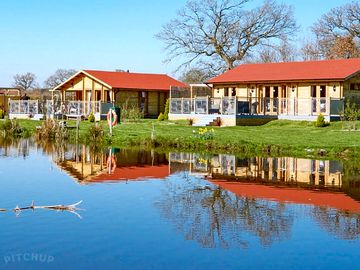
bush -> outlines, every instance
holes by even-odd
[[[24,136],[28,136],[29,134],[28,130],[20,126],[20,124],[14,119],[12,120],[8,119],[2,124],[0,124],[0,129],[2,132],[4,136],[20,137]]]
[[[90,142],[94,143],[93,142],[97,143],[98,142],[102,142],[104,139],[104,131],[102,126],[98,124],[93,124],[89,129],[87,134],[87,138]]]
[[[1,108],[0,110],[0,119],[4,119],[5,115],[5,113]]]
[[[170,105],[170,101],[171,100],[167,99],[165,105],[164,116],[164,120],[168,120],[169,109]]]
[[[164,114],[162,113],[160,113],[158,117],[159,122],[160,121],[164,121]]]
[[[214,125],[220,127],[223,125],[223,122],[221,118],[219,117],[217,117],[214,122]]]
[[[357,106],[355,102],[351,102],[351,100],[349,99],[347,99],[344,110],[343,116],[344,120],[349,121],[355,121],[360,120],[360,108],[357,108]]]
[[[42,126],[38,129],[36,135],[39,140],[53,141],[54,140],[63,140],[68,138],[68,131],[67,131],[65,122],[59,122],[52,119],[48,119],[43,122]]]
[[[93,113],[90,113],[89,117],[88,115],[88,121],[92,123],[96,122],[95,121],[95,117]]]
[[[187,124],[191,126],[194,124],[194,119],[193,118],[189,118],[188,120],[187,118]]]
[[[126,103],[121,106],[121,119],[124,120],[137,121],[142,118],[144,117],[144,113],[141,111],[139,107],[135,105],[129,106],[128,105],[127,101]]]
[[[319,114],[315,123],[315,126],[318,127],[323,127],[327,126],[327,123],[325,121],[325,117],[321,114]]]

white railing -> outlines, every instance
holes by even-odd
[[[33,115],[41,113],[40,112],[39,100],[10,100],[9,103],[9,113],[12,114],[26,114]]]
[[[226,97],[220,98],[198,97],[196,98],[171,98],[170,103],[170,113],[175,114],[200,114],[245,115],[305,115],[310,116],[322,114],[325,115],[339,115],[339,114],[343,107],[343,99],[325,98],[275,98],[253,97]]]

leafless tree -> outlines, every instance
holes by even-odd
[[[232,69],[262,45],[292,34],[297,28],[294,18],[292,8],[284,4],[278,4],[272,0],[265,1],[261,6],[250,10],[246,10],[244,5],[251,0],[190,0],[183,9],[178,12],[177,18],[164,25],[161,32],[156,36],[165,43],[165,49],[168,53],[167,62],[177,57],[185,57],[187,60],[179,68],[195,63],[199,65],[206,65],[214,71],[218,73],[222,71]]]
[[[208,72],[207,72],[202,69],[196,68],[192,68],[183,72],[179,79],[181,81],[189,84],[194,83],[192,84],[198,83],[202,83],[211,78],[213,75]]]
[[[53,88],[67,80],[69,78],[76,73],[76,70],[72,69],[57,69],[54,74],[49,77],[45,80],[44,85],[49,88]]]
[[[360,5],[358,1],[355,1],[335,8],[323,15],[319,21],[315,23],[312,29],[316,37],[316,41],[322,54],[323,58],[341,58],[358,57],[357,51],[360,49]],[[339,47],[346,51],[345,53],[339,53]],[[353,48],[349,49],[350,44]]]
[[[288,62],[295,61],[297,57],[297,50],[294,44],[290,43],[288,39],[284,38],[280,43],[279,45],[273,45],[269,44],[262,47],[259,51],[258,55],[255,61],[256,62],[268,63],[271,62]]]
[[[317,42],[318,41],[310,40],[305,42],[300,50],[300,54],[302,59],[305,61],[320,60],[323,58],[323,54]]]
[[[13,85],[14,87],[18,87],[20,90],[25,91],[38,87],[38,85],[36,81],[36,76],[32,73],[28,72],[24,74],[16,74],[13,78],[14,80]]]

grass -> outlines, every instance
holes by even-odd
[[[147,147],[153,146],[179,150],[216,151],[236,153],[258,153],[274,155],[309,156],[321,156],[344,157],[360,156],[360,132],[343,130],[344,122],[332,122],[330,126],[319,128],[315,127],[313,123],[309,122],[288,121],[282,120],[273,121],[263,126],[247,126],[225,127],[222,128],[214,127],[214,139],[210,140],[200,140],[194,136],[193,131],[197,132],[197,128],[186,125],[186,121],[161,121],[144,119],[137,122],[128,122],[122,123],[114,128],[111,143],[114,147],[136,146]],[[31,132],[35,132],[36,126],[40,125],[39,121],[23,120],[19,120],[20,126],[28,128]],[[80,126],[80,141],[83,140],[92,124],[84,121]],[[106,132],[109,132],[105,122],[101,122]],[[70,121],[69,121],[69,125],[76,125]]]

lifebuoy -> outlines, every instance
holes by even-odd
[[[111,168],[112,169],[108,172],[110,173],[114,173],[117,166],[116,161],[116,157],[113,155],[112,155],[108,157],[107,160],[107,168]]]
[[[117,124],[117,116],[115,111],[111,109],[110,109],[108,113],[107,114],[107,121],[109,125],[114,126]]]

